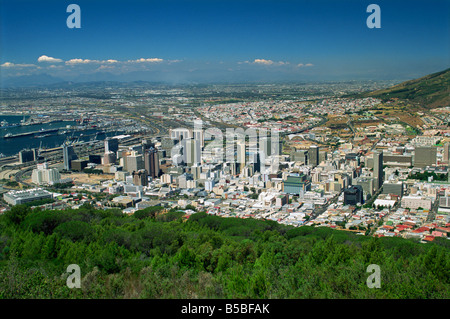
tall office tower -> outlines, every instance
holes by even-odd
[[[415,149],[414,162],[414,166],[422,168],[422,167],[431,166],[436,164],[437,152],[437,151],[436,147],[430,146],[425,146],[423,147],[416,147]]]
[[[363,198],[366,199],[370,198],[373,194],[374,188],[374,178],[366,177],[360,177],[356,179],[356,185],[358,185],[362,187],[363,191]]]
[[[383,164],[383,153],[382,151],[380,152],[374,152],[373,157],[373,176],[375,179],[375,190],[378,190],[383,184],[384,179]]]
[[[308,164],[314,166],[318,166],[319,164],[319,146],[315,145],[311,145],[308,152]]]
[[[239,175],[241,170],[240,171],[241,166],[240,164],[235,162],[231,162],[230,165],[230,174],[234,176]]]
[[[261,152],[257,151],[249,154],[249,163],[251,163],[253,167],[253,171],[256,172],[261,172]]]
[[[298,150],[291,152],[290,157],[291,157],[290,160],[294,162],[303,162],[306,166],[308,163],[308,150]]]
[[[129,172],[138,171],[142,169],[144,169],[144,164],[143,160],[142,155],[138,154],[138,152],[136,151],[132,151],[130,155],[125,158],[126,162],[126,170]]]
[[[262,156],[263,160],[271,155],[271,143],[270,138],[266,137],[260,137],[259,140],[259,151],[261,152]]]
[[[24,149],[19,152],[19,159],[20,163],[24,163],[33,161],[37,160],[36,153],[35,149]]]
[[[282,153],[282,143],[278,136],[276,138],[272,137],[270,139],[270,143],[271,155],[281,155]]]
[[[199,164],[194,164],[191,168],[190,172],[193,178],[193,180],[196,180],[200,178],[201,170],[201,166],[197,165]]]
[[[143,139],[142,142],[142,154],[143,154],[152,147],[154,148],[155,146],[155,144],[149,140],[147,139]]]
[[[192,138],[195,140],[200,142],[200,146],[203,147],[204,147],[204,134],[202,129],[194,129],[192,132]]]
[[[68,145],[64,144],[63,149],[63,150],[64,170],[69,171],[71,168],[71,161],[76,159],[78,158],[73,149],[73,146]]]
[[[148,173],[152,178],[156,178],[159,177],[160,173],[159,160],[159,156],[158,151],[154,147],[150,147],[144,154],[144,166]]]
[[[201,143],[199,140],[191,139],[184,139],[182,140],[183,152],[183,161],[189,166],[191,166],[195,164],[200,164],[201,162]]]
[[[115,153],[118,151],[119,147],[119,143],[118,139],[114,138],[108,138],[110,137],[106,138],[104,143],[105,147],[105,153],[111,152]]]
[[[237,154],[236,163],[240,164],[241,167],[244,167],[246,164],[246,148],[245,141],[238,141],[236,145],[237,147]]]
[[[138,171],[133,171],[132,174],[133,184],[137,186],[147,186],[148,184],[148,174],[146,170],[144,169],[142,169]]]
[[[344,205],[349,205],[356,206],[357,203],[362,203],[363,201],[363,190],[362,186],[358,185],[354,185],[350,186],[344,190]]]
[[[444,145],[444,149],[443,160],[445,163],[450,164],[449,158],[450,154],[450,143],[447,143]]]
[[[272,155],[281,155],[282,153],[282,144],[279,138],[269,137],[265,136],[259,138],[259,151],[262,152],[261,158],[264,159]]]
[[[112,152],[109,152],[105,153],[102,160],[102,164],[106,165],[109,164],[114,164],[116,161],[116,153]]]

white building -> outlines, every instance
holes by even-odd
[[[403,208],[407,208],[414,209],[422,208],[426,210],[430,210],[432,206],[432,199],[427,197],[417,196],[413,196],[409,195],[411,196],[406,196],[402,198],[401,205]]]
[[[37,168],[32,171],[32,181],[34,184],[41,185],[47,184],[51,185],[60,182],[61,178],[61,176],[58,170],[53,168],[48,168],[48,164],[47,163],[43,163],[41,164],[37,164]]]

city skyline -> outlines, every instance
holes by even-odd
[[[0,0],[2,26],[0,66],[3,80],[23,76],[48,75],[62,80],[79,81],[112,80],[122,81],[143,80],[177,83],[189,82],[284,81],[409,79],[449,68],[449,34],[448,1],[419,2],[377,1],[381,9],[381,29],[371,29],[366,26],[368,1],[348,1],[344,2],[322,1],[315,2],[303,1],[181,1],[121,1],[76,1],[80,8],[81,28],[69,29],[65,22],[71,13],[65,12],[70,2],[55,2],[10,1]]]

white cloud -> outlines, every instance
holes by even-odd
[[[37,67],[33,64],[15,64],[10,62],[6,62],[1,65],[0,66],[0,67],[7,68],[18,68],[33,67]]]
[[[275,63],[271,60],[261,59],[256,59],[252,62],[255,64],[271,65]]]
[[[127,62],[137,62],[139,63],[146,62],[155,63],[162,62],[165,60],[158,58],[139,58],[141,59],[134,60],[130,60]]]
[[[297,67],[301,68],[302,67],[310,67],[315,66],[313,64],[309,63],[306,64],[300,63],[296,65],[298,66]]]
[[[45,55],[43,55],[38,58],[38,62],[49,62],[56,63],[63,62],[63,60],[61,59],[59,59],[47,56]]]
[[[65,62],[67,64],[83,64],[92,63],[99,62],[95,60],[84,59],[74,58],[76,59],[72,59]]]
[[[9,68],[10,67],[14,67],[14,63],[8,62],[6,62],[2,64],[1,67]]]
[[[291,64],[289,62],[281,61],[276,62],[272,60],[266,59],[256,59],[252,62],[251,62],[252,64],[265,65],[271,65],[278,66]],[[246,61],[242,63],[251,63],[247,61]]]

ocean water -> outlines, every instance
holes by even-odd
[[[36,138],[33,136],[28,136],[6,139],[2,138],[7,134],[10,133],[14,135],[17,134],[58,128],[65,129],[67,125],[75,126],[77,123],[73,121],[69,122],[58,122],[39,125],[35,125],[11,127],[0,127],[0,153],[6,156],[11,156],[16,154],[23,149],[32,148],[52,148],[61,146],[67,138],[78,137],[80,141],[97,140],[103,140],[108,136],[113,136],[117,134],[121,134],[121,132],[109,132],[105,134],[99,134],[95,137],[96,132],[102,132],[96,128],[87,130],[74,132],[69,134],[61,135],[57,133],[53,133],[49,136],[40,138]],[[23,119],[23,116],[0,116],[0,122],[6,120],[9,124],[18,123]]]

